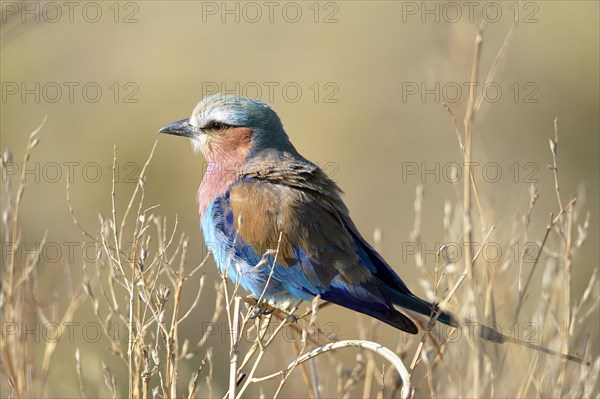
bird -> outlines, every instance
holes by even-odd
[[[419,330],[414,321],[399,309],[426,316],[453,327],[459,327],[458,317],[413,294],[396,272],[359,232],[341,196],[342,190],[319,166],[301,155],[291,142],[277,113],[263,101],[230,94],[216,93],[205,97],[195,106],[190,117],[165,125],[158,132],[190,138],[193,150],[202,153],[208,164],[197,195],[201,227],[206,245],[212,253],[219,270],[235,284],[239,284],[255,299],[264,301],[271,307],[285,310],[293,308],[303,301],[312,301],[315,297],[372,317],[409,334],[417,334]],[[504,335],[494,329],[482,325],[482,338],[498,343],[513,342],[513,338]],[[564,355],[533,344],[528,344],[534,349],[581,361],[570,355]]]

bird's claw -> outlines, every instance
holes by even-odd
[[[256,304],[254,308],[253,308],[249,317],[250,321],[251,320],[264,316],[270,315],[275,309],[276,308],[271,308],[269,309],[267,304],[265,303],[261,303],[263,304]]]

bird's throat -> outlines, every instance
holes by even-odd
[[[204,176],[198,192],[198,197],[199,211],[201,218],[208,206],[215,198],[223,194],[227,191],[231,184],[237,180],[241,174],[245,163],[251,151],[251,141],[252,129],[243,127],[229,129],[216,138],[207,142],[203,148],[203,152],[207,160],[204,166]]]

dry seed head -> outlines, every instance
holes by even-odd
[[[140,257],[141,261],[145,261],[147,259],[148,253],[147,249],[143,247],[142,248],[140,252]]]
[[[8,149],[7,149],[3,152],[2,156],[2,160],[3,164],[5,164],[11,162],[13,158],[12,156],[12,152]]]
[[[2,222],[7,225],[10,219],[10,212],[8,210],[4,210],[2,213]]]
[[[171,291],[171,287],[168,285],[164,284],[160,284],[159,289],[156,294],[157,300],[161,306],[165,306],[164,305],[167,301]]]
[[[153,348],[151,352],[152,358],[155,365],[158,366],[160,365],[160,357],[158,352],[156,348]]]

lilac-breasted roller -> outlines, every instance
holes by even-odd
[[[418,330],[413,321],[397,310],[396,306],[428,316],[435,310],[430,303],[415,296],[387,263],[360,234],[349,215],[349,211],[340,197],[341,191],[322,169],[299,154],[290,141],[277,114],[262,101],[230,95],[215,94],[206,97],[195,107],[190,118],[180,120],[162,128],[160,132],[191,138],[193,148],[202,152],[209,164],[198,192],[199,211],[205,243],[212,252],[220,271],[257,298],[264,298],[270,306],[285,309],[304,300],[309,301],[318,295],[325,300],[371,316],[408,333],[415,334]],[[450,314],[441,311],[438,321],[452,325],[456,324]]]
[[[198,192],[199,211],[205,243],[212,251],[217,265],[234,283],[238,283],[254,297],[264,299],[273,307],[287,309],[303,300],[310,301],[318,295],[324,300],[366,314],[408,333],[415,334],[419,331],[413,321],[397,310],[396,306],[427,316],[439,312],[438,321],[456,327],[456,319],[448,312],[441,312],[432,304],[415,296],[387,263],[360,234],[350,217],[349,212],[340,196],[341,190],[319,167],[299,154],[290,141],[277,114],[262,101],[230,95],[215,94],[206,97],[197,104],[190,117],[165,126],[159,132],[191,138],[193,148],[202,152],[209,164]],[[578,362],[582,361],[574,356],[558,353],[535,344],[520,342],[491,328],[481,326],[481,337],[496,342],[512,342]]]

